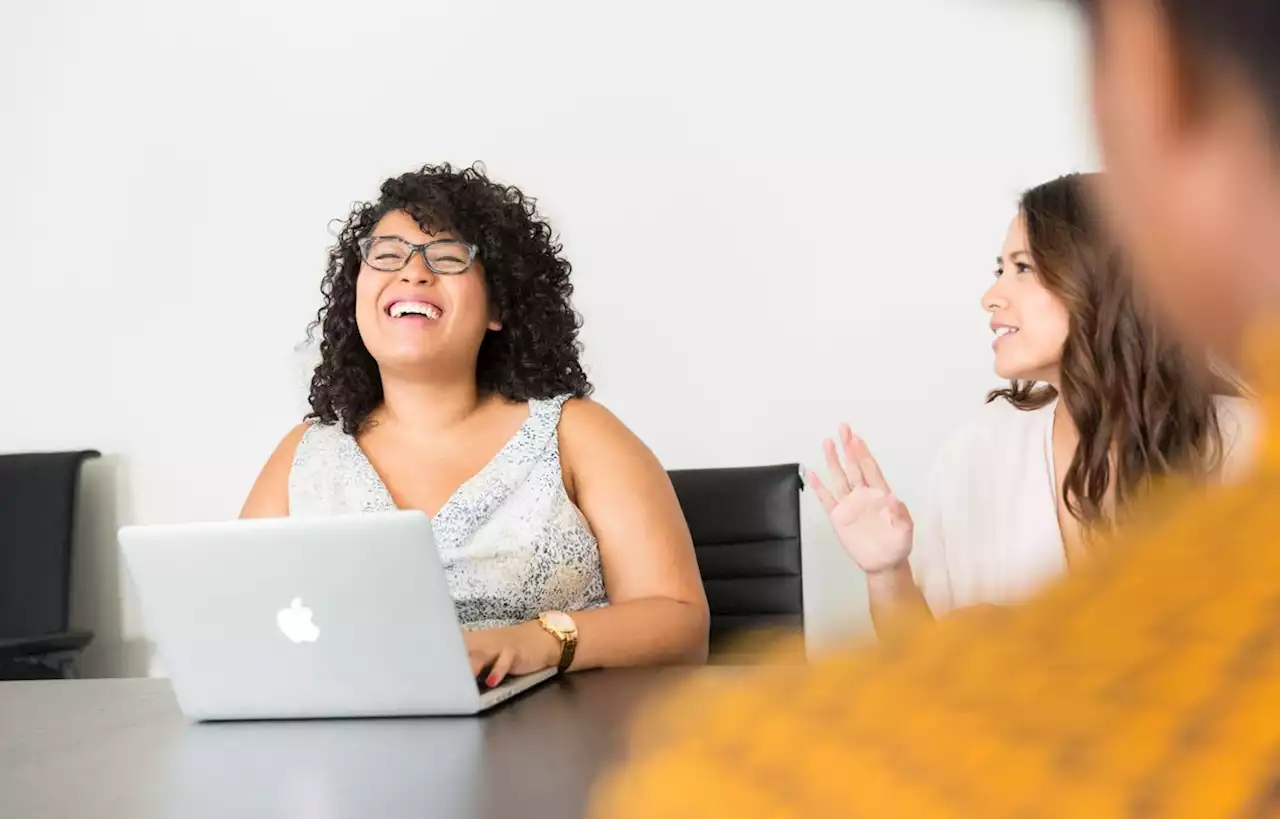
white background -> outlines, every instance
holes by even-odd
[[[0,20],[0,451],[97,447],[109,456],[88,473],[74,617],[100,632],[84,667],[90,675],[145,672],[142,628],[113,552],[115,525],[234,517],[263,459],[303,411],[310,353],[299,346],[316,305],[329,224],[389,176],[427,162],[483,160],[494,177],[538,196],[573,260],[587,362],[600,399],[632,426],[670,468],[820,460],[820,440],[845,418],[867,437],[902,496],[918,503],[932,453],[992,385],[988,331],[978,305],[1020,188],[1093,164],[1079,34],[1063,3],[957,0],[739,2],[531,3],[508,0],[267,3],[68,0],[4,5]],[[806,495],[806,597],[810,634],[817,645],[866,627],[861,582]]]

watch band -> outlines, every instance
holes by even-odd
[[[572,664],[575,654],[578,635],[576,625],[569,616],[558,612],[553,615],[545,614],[540,615],[538,619],[539,625],[558,640],[561,646],[561,654],[557,669],[560,674],[566,672]],[[552,620],[552,616],[567,620],[570,627],[564,628],[556,625]]]
[[[577,638],[576,632],[572,634],[559,634],[557,635],[561,641],[561,656],[558,668],[558,673],[565,673],[572,664],[576,650]]]

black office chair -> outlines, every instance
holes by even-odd
[[[76,677],[76,658],[92,639],[92,631],[70,630],[71,561],[77,495],[82,462],[100,455],[95,451],[0,455],[0,679],[25,679],[57,676]]]
[[[751,634],[803,633],[803,603],[799,491],[803,488],[797,463],[772,466],[712,469],[677,470],[668,472],[690,529],[709,604],[711,619],[711,658],[713,662],[735,662],[749,658]]]

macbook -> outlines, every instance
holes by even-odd
[[[331,517],[254,519],[215,523],[123,527],[119,534],[123,557],[138,594],[146,630],[156,646],[184,714],[195,721],[476,714],[555,675],[555,669],[513,678],[493,689],[484,689],[473,675],[428,516],[416,511]]]

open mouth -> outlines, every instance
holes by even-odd
[[[992,325],[992,331],[995,337],[992,342],[992,348],[998,347],[1003,340],[1017,333],[1020,328],[1006,325]]]
[[[444,312],[439,307],[429,302],[415,301],[396,301],[389,305],[386,311],[391,318],[398,319],[409,317],[419,317],[431,321],[438,320]]]

